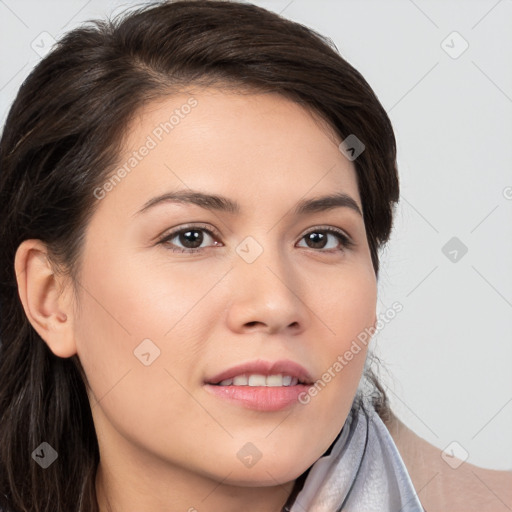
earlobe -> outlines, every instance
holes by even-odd
[[[72,328],[73,322],[71,297],[70,293],[63,293],[63,279],[55,273],[49,261],[47,249],[44,243],[40,240],[30,239],[22,242],[16,251],[15,260],[15,269],[18,291],[25,313],[32,326],[55,355],[64,358],[70,357],[77,353]]]

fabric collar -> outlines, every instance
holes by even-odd
[[[282,508],[284,512],[425,512],[420,502],[404,463],[388,430],[376,411],[371,401],[356,397],[342,430],[327,455],[320,457],[310,468],[302,488],[293,503]]]

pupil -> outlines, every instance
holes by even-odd
[[[180,241],[183,245],[187,246],[187,244],[195,244],[194,248],[201,245],[202,241],[202,234],[200,231],[194,230],[190,230],[192,231],[188,231],[181,234],[182,239]]]
[[[320,247],[323,247],[325,245],[325,241],[326,235],[322,233],[320,233],[314,232],[316,233],[312,233],[308,234],[309,240],[313,242],[313,244],[319,244]]]

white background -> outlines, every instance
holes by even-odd
[[[512,0],[445,1],[409,0],[340,1],[276,0],[252,2],[306,25],[331,39],[342,55],[360,71],[374,89],[391,118],[397,138],[402,195],[391,241],[383,252],[379,288],[381,313],[398,300],[405,308],[375,338],[373,344],[384,363],[383,378],[397,416],[422,437],[442,449],[455,440],[469,453],[468,462],[495,469],[512,469],[512,187]],[[56,38],[84,21],[122,10],[134,2],[104,1],[26,1],[0,0],[0,122],[2,126],[8,109],[21,82],[40,58],[32,46],[46,44],[44,31]],[[454,236],[469,249],[462,258],[460,250],[454,263],[442,251],[442,247]],[[464,47],[470,45],[461,55],[453,59]]]

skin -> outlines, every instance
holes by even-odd
[[[362,208],[354,165],[337,149],[341,141],[324,122],[294,102],[275,94],[242,94],[215,89],[197,89],[192,92],[198,103],[98,204],[87,228],[75,298],[72,282],[49,265],[44,244],[37,240],[25,240],[17,251],[15,264],[21,301],[33,326],[55,354],[63,358],[78,354],[89,380],[91,406],[99,443],[101,459],[96,482],[101,511],[279,511],[287,499],[295,480],[323,454],[343,427],[367,358],[365,346],[307,405],[297,403],[275,412],[253,411],[225,401],[205,391],[203,380],[232,366],[257,359],[290,359],[304,366],[316,380],[346,351],[358,334],[376,324],[377,285],[362,216],[346,207],[298,216],[291,212],[297,201],[344,191]],[[191,97],[185,92],[145,106],[129,128],[119,166],[144,143],[155,128]],[[187,188],[223,195],[240,203],[241,214],[210,211],[195,205],[165,203],[136,214],[148,200],[165,192]],[[172,252],[172,244],[182,249],[188,240],[176,236],[164,246],[159,239],[189,224],[207,226],[215,236],[204,233],[200,253]],[[331,227],[341,229],[355,244],[348,249],[331,233],[325,246],[309,244],[305,234]],[[159,348],[161,354],[148,366],[142,364],[133,351],[147,338]],[[237,246],[250,235],[264,251],[250,264],[236,252]],[[246,467],[236,455],[250,441],[263,456],[254,466]]]
[[[424,508],[429,512],[459,511],[470,512],[506,512],[511,510],[512,504],[512,472],[486,469],[456,458],[453,459],[452,465],[447,464],[442,450],[421,438],[396,417],[393,413],[390,419],[386,424],[407,468],[413,484]]]

